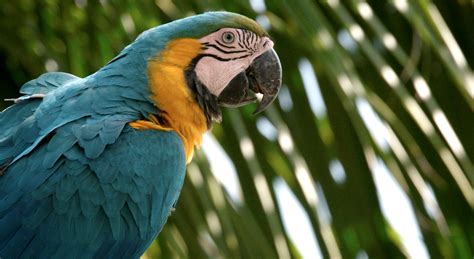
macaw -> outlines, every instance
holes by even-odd
[[[60,72],[50,72],[24,84],[20,90],[22,96],[14,100],[14,104],[0,113],[0,258],[139,258],[161,230],[177,200],[184,181],[186,164],[191,161],[194,148],[201,144],[202,136],[211,126],[212,121],[221,122],[221,106],[236,107],[255,102],[258,92],[263,96],[255,112],[265,110],[277,96],[281,83],[281,66],[271,40],[265,30],[254,21],[244,16],[228,12],[210,12],[182,19],[147,30],[96,73],[83,78]]]

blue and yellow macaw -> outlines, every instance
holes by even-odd
[[[178,197],[183,184],[186,164],[191,160],[194,147],[200,145],[202,136],[211,126],[212,121],[221,121],[220,106],[236,107],[256,101],[255,93],[264,94],[256,112],[264,110],[275,99],[281,84],[281,67],[272,42],[265,31],[251,19],[230,12],[210,12],[179,20],[145,31],[116,57],[94,74],[83,78],[60,72],[47,73],[23,85],[20,92],[24,95],[14,100],[15,104],[0,113],[0,258],[137,258],[144,252],[163,227]]]

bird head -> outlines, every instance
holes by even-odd
[[[156,73],[162,72],[172,73],[179,77],[183,75],[186,86],[203,111],[207,119],[208,127],[212,120],[220,122],[221,116],[219,106],[232,107],[238,107],[257,101],[256,93],[264,95],[254,113],[262,112],[271,104],[278,94],[281,84],[281,66],[277,55],[273,48],[274,44],[264,29],[253,20],[239,14],[227,12],[209,12],[175,21],[149,30],[141,34],[137,39],[136,43],[141,44],[150,52],[148,59],[152,61],[148,68],[149,77],[162,84],[164,76]],[[173,81],[160,88],[181,88],[175,85],[180,82],[180,78],[174,78]],[[163,97],[156,100],[158,106],[162,111],[163,102]],[[161,93],[154,93],[160,95],[167,91],[161,89]]]
[[[281,66],[277,55],[273,48],[273,43],[264,30],[252,20],[236,14],[232,14],[227,18],[234,23],[225,23],[216,31],[208,30],[206,35],[198,39],[202,46],[202,52],[193,60],[193,64],[188,69],[188,82],[192,84],[194,80],[189,80],[191,76],[205,87],[211,94],[217,98],[217,103],[222,106],[237,107],[257,101],[255,93],[259,93],[263,95],[262,101],[256,109],[255,114],[265,110],[276,97],[281,85]]]

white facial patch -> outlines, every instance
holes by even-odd
[[[247,69],[254,59],[273,47],[273,42],[267,37],[259,37],[254,33],[244,29],[224,28],[199,39],[205,48],[202,54],[203,56],[196,65],[195,70],[196,74],[199,79],[208,89],[213,95],[218,96],[235,76]]]

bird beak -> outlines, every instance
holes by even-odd
[[[274,49],[269,49],[254,60],[247,70],[244,71],[235,76],[220,94],[217,99],[219,105],[227,107],[238,107],[257,101],[256,93],[261,93],[263,97],[254,113],[257,114],[265,110],[274,100],[276,98],[281,87],[282,77],[282,71],[279,59]]]

